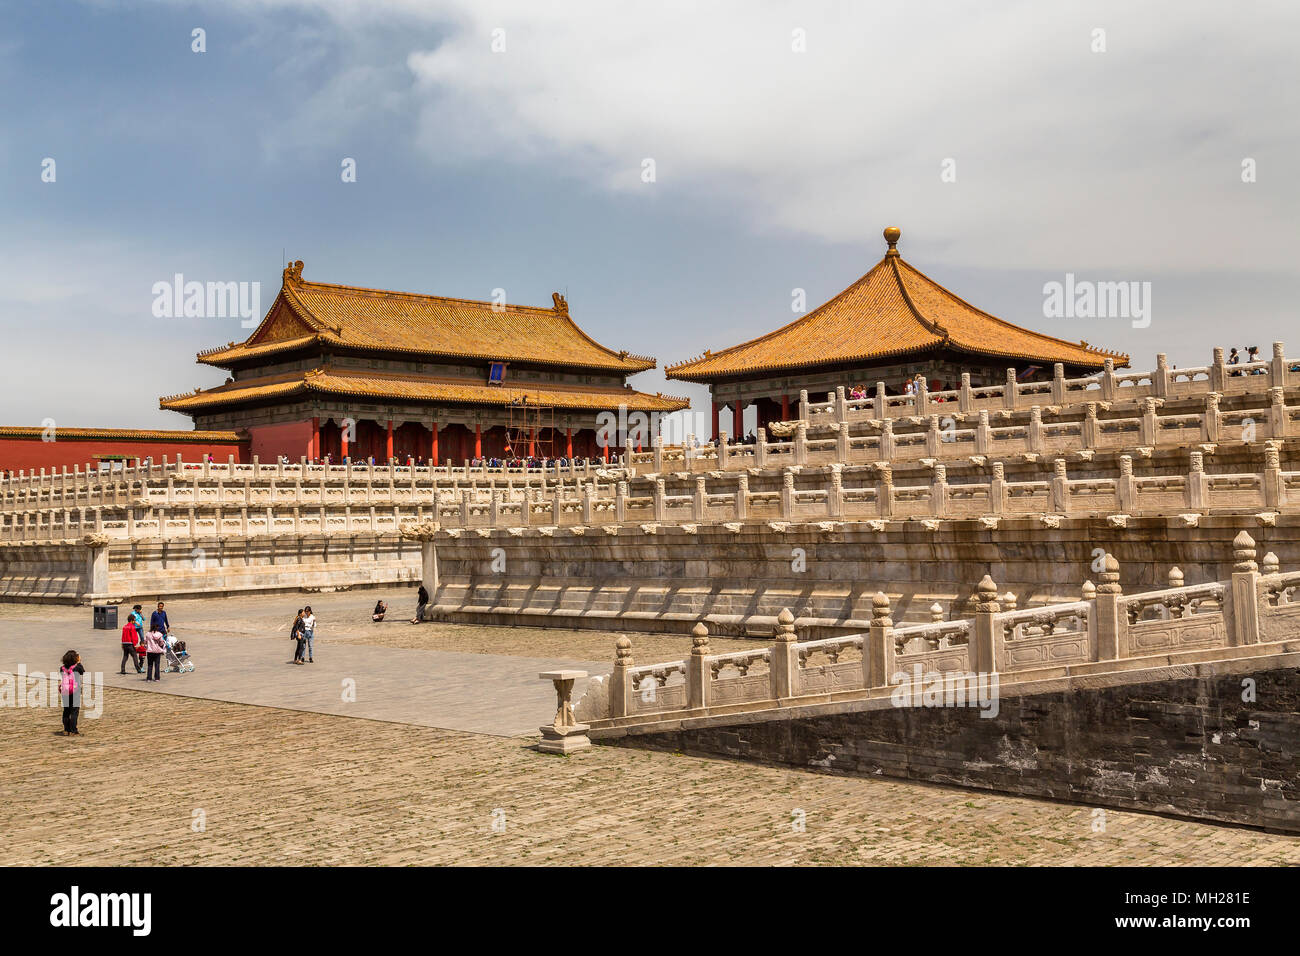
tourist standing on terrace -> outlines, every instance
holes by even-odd
[[[304,607],[304,615],[302,619],[302,626],[307,656],[306,663],[313,663],[313,645],[314,629],[316,625],[316,620],[310,606]]]

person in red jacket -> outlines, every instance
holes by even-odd
[[[121,632],[122,657],[120,674],[125,675],[125,668],[128,658],[135,668],[136,673],[142,672],[141,663],[136,653],[136,644],[138,633],[133,621],[129,616]]]

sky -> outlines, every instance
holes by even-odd
[[[639,390],[689,396],[703,419],[705,388],[663,379],[662,366],[757,336],[792,321],[796,289],[812,308],[842,291],[882,257],[884,226],[899,225],[906,260],[978,307],[1022,326],[1132,354],[1134,368],[1152,368],[1157,351],[1179,366],[1207,364],[1213,347],[1284,342],[1300,357],[1296,296],[1300,257],[1299,4],[1284,2],[701,2],[246,0],[16,3],[0,1],[0,355],[0,424],[188,428],[188,417],[158,409],[158,397],[220,384],[226,373],[194,363],[196,351],[247,337],[240,318],[158,316],[155,285],[173,280],[260,283],[262,311],[274,301],[284,260],[303,259],[305,279],[462,297],[549,305],[552,291],[566,293],[572,318],[601,344],[657,357],[660,367],[631,380]],[[1149,295],[1147,316],[1051,316],[1044,288],[1071,275],[1077,281],[1138,283]]]

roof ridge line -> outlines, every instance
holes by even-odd
[[[847,287],[813,310],[804,314],[780,327],[769,332],[717,352],[705,351],[710,353],[707,357],[711,360],[762,341],[776,335],[804,322],[809,321],[820,312],[862,284],[886,262],[886,257],[882,258],[865,273]],[[702,355],[694,359],[685,360],[672,366],[665,366],[665,372],[700,360],[706,356]]]
[[[1127,353],[1115,352],[1085,345],[1081,342],[1073,342],[1017,325],[1007,320],[991,314],[968,301],[925,273],[905,262],[908,268],[950,297],[990,321],[1073,348],[1080,348],[1100,354],[1127,360],[1131,358]],[[972,346],[965,349],[970,351]]]
[[[293,285],[297,288],[310,286],[387,296],[397,296],[486,306],[492,308],[497,304],[489,300],[481,300],[452,296],[365,287],[338,283],[329,283],[312,280],[300,280]],[[500,311],[513,310],[527,310],[532,312],[559,314],[553,307],[539,306],[516,303],[504,302]]]
[[[898,270],[898,262],[902,261],[901,255],[896,253],[891,257],[887,256],[891,263],[892,271],[904,300],[911,312],[922,325],[933,334],[940,336],[943,344],[949,342],[951,337],[947,328],[935,320],[931,320],[922,315],[907,289]],[[921,275],[925,275],[909,265],[907,267]]]

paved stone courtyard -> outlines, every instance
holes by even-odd
[[[0,804],[1,864],[189,865],[194,864],[711,864],[774,865],[855,864],[1007,864],[1300,865],[1300,838],[1109,810],[1099,833],[1092,808],[875,779],[857,779],[602,746],[567,758],[533,752],[533,733],[506,737],[494,706],[533,728],[550,716],[554,698],[534,673],[555,656],[559,635],[532,630],[399,626],[392,631],[433,645],[363,645],[365,654],[350,661],[360,686],[404,655],[428,655],[432,667],[458,662],[431,720],[476,702],[478,681],[496,676],[502,687],[537,693],[536,700],[480,700],[465,718],[479,733],[319,711],[312,700],[291,700],[283,707],[178,695],[201,692],[200,671],[151,685],[109,682],[100,719],[83,721],[81,738],[60,737],[58,709],[0,708],[0,765],[7,796]],[[268,669],[261,692],[273,700],[284,673],[296,679],[310,668],[288,668],[287,621],[303,596],[169,602],[176,630],[187,637],[211,679]],[[30,656],[29,669],[49,669],[50,646],[76,646],[100,655],[117,635],[88,628],[89,609],[0,606],[0,671]],[[326,661],[361,644],[370,623],[338,624],[373,605],[374,593],[311,596],[324,623],[318,657]],[[440,674],[420,672],[387,679],[386,692],[401,699]],[[579,632],[578,656],[603,661],[608,634]],[[644,644],[678,657],[690,640],[659,636]],[[477,641],[495,653],[466,653]]]

